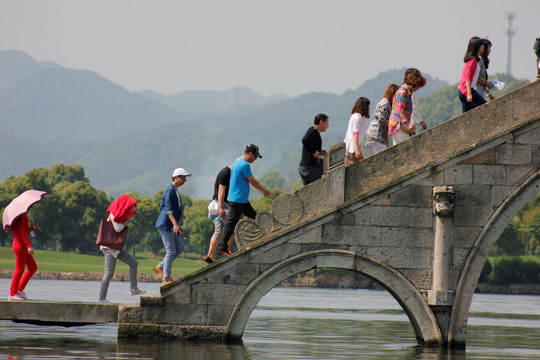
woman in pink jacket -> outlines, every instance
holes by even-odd
[[[479,60],[484,48],[483,39],[476,37],[472,37],[469,41],[467,51],[464,57],[464,61],[465,63],[462,72],[460,82],[458,86],[458,96],[462,104],[462,111],[464,113],[476,107],[486,103],[486,100],[476,91],[476,87],[480,71],[480,67],[478,63]]]
[[[29,232],[37,227],[37,225],[31,226],[26,213],[18,217],[8,229],[13,232],[13,239],[12,248],[15,254],[15,269],[12,280],[8,300],[13,301],[22,301],[26,300],[26,296],[24,290],[29,281],[36,271],[37,267],[36,263],[33,257],[34,250],[28,236]],[[25,267],[27,268],[25,272]]]

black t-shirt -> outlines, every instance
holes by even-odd
[[[227,166],[228,167],[223,168],[218,174],[215,181],[214,189],[214,193],[212,199],[218,199],[219,187],[219,185],[225,185],[226,189],[225,190],[225,202],[227,202],[230,180],[231,173],[231,169]]]
[[[302,140],[303,147],[301,160],[299,166],[317,166],[317,159],[312,155],[317,151],[321,152],[322,148],[322,139],[319,132],[316,128],[312,126],[306,132]]]

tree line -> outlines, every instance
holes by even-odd
[[[34,205],[28,214],[39,223],[43,233],[36,231],[36,238],[32,240],[34,247],[38,249],[89,254],[98,254],[99,250],[95,243],[100,221],[106,214],[107,208],[114,199],[103,191],[92,187],[81,165],[68,165],[59,163],[54,165],[49,169],[41,167],[30,170],[23,176],[11,176],[0,184],[0,208],[2,212],[12,199],[28,189],[39,189],[48,193],[41,202]],[[508,225],[492,250],[492,256],[516,255],[540,255],[540,194],[537,194],[516,216]],[[162,240],[154,225],[159,212],[159,206],[164,189],[156,192],[153,197],[141,196],[135,192],[127,194],[137,201],[138,212],[129,223],[127,247],[134,255],[138,251],[149,251],[156,255],[163,250]],[[186,234],[185,241],[188,252],[195,252],[202,256],[206,254],[210,238],[214,230],[213,224],[208,217],[207,207],[211,199],[193,199],[181,192],[184,214],[181,225]],[[249,200],[257,211],[268,210],[275,198],[284,192],[285,180],[276,170],[263,174],[258,181],[266,188],[272,190],[273,195],[269,197],[260,197],[259,191],[253,191],[252,195],[261,198]],[[0,233],[0,246],[10,246],[12,237],[10,231],[3,229]],[[292,185],[292,190],[301,187],[301,179]]]
[[[106,210],[114,198],[107,195],[105,191],[94,188],[85,174],[84,169],[81,165],[54,164],[50,169],[41,167],[30,170],[22,177],[9,176],[0,186],[0,208],[2,212],[12,199],[28,189],[44,190],[48,193],[41,202],[35,204],[29,212],[29,217],[39,222],[42,233],[35,230],[36,237],[31,240],[36,249],[49,250],[87,254],[99,254],[99,249],[95,242],[101,219],[106,217]],[[141,196],[134,192],[128,194],[137,201],[137,214],[129,221],[129,231],[126,245],[128,250],[134,254],[138,251],[149,251],[156,255],[164,249],[160,235],[154,225],[158,215],[163,190],[158,190],[153,197]],[[206,254],[210,238],[214,230],[214,225],[208,217],[207,207],[210,200],[202,199],[195,200],[181,193],[182,202],[184,207],[184,214],[181,225],[186,235],[185,241],[188,252],[195,252],[199,254]],[[275,171],[263,175],[259,181],[266,187],[273,190],[274,196],[251,201],[257,211],[269,209],[273,199],[284,192],[279,189],[286,181]],[[0,231],[0,246],[11,246],[12,234],[7,229]]]

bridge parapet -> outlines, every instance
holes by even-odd
[[[235,231],[235,236],[239,249],[243,249],[264,238],[271,234],[287,229],[320,214],[330,211],[345,202],[344,201],[345,167],[340,167],[326,173],[322,179],[300,189],[291,194],[285,194],[281,195],[274,200],[269,211],[263,211],[257,214],[256,220],[248,219],[244,219],[239,222]]]

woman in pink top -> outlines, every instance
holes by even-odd
[[[486,101],[476,90],[476,86],[480,71],[480,67],[478,62],[483,51],[484,50],[483,39],[476,37],[472,37],[469,41],[468,47],[464,59],[465,64],[462,71],[460,82],[458,86],[458,96],[462,104],[462,109],[464,113],[476,107],[486,103]]]

